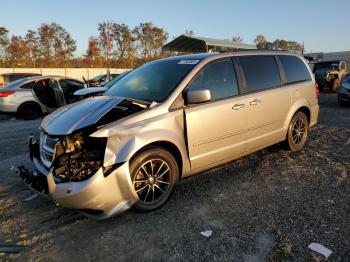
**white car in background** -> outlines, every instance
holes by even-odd
[[[78,100],[89,97],[94,96],[103,95],[103,93],[113,86],[116,83],[130,72],[132,71],[127,71],[123,73],[114,78],[103,86],[94,87],[90,87],[82,89],[77,90],[74,94],[74,96],[76,96]]]
[[[57,76],[36,76],[22,79],[12,82],[0,90],[0,112],[11,113],[15,113],[20,117],[26,119],[34,119],[38,117],[43,113],[48,113],[64,105],[77,101],[77,97],[73,95],[77,90],[84,89],[85,87],[84,83],[75,79]]]

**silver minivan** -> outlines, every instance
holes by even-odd
[[[119,81],[102,96],[83,100],[77,103],[60,108],[44,118],[40,126],[40,137],[30,139],[30,155],[37,169],[33,174],[21,169],[20,176],[35,190],[50,197],[62,206],[79,210],[88,216],[96,218],[106,218],[133,207],[140,210],[149,211],[158,208],[168,200],[178,180],[217,166],[277,143],[282,142],[292,151],[301,151],[307,142],[309,128],[317,123],[319,107],[317,86],[306,61],[300,56],[283,52],[264,51],[201,54],[172,57],[148,63],[134,70]]]

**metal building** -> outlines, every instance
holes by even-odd
[[[163,46],[162,51],[168,51],[186,53],[197,53],[212,52],[228,50],[248,50],[257,49],[255,45],[251,45],[232,41],[228,40],[222,40],[203,37],[191,36],[181,35]]]

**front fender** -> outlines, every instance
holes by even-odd
[[[141,149],[155,142],[164,142],[173,144],[179,151],[181,155],[183,166],[182,172],[186,174],[189,169],[189,163],[184,133],[184,127],[183,112],[180,110],[169,113],[160,116],[140,122],[131,127],[125,129],[119,125],[112,126],[102,132],[93,134],[92,136],[106,136],[108,137],[104,160],[104,167],[118,163],[122,163],[128,161]]]

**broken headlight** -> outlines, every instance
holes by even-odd
[[[53,160],[53,165],[54,169],[53,174],[60,182],[81,181],[89,178],[94,175],[103,164],[103,161],[106,144],[106,138],[92,138],[82,132],[74,135],[66,137],[56,144]]]

